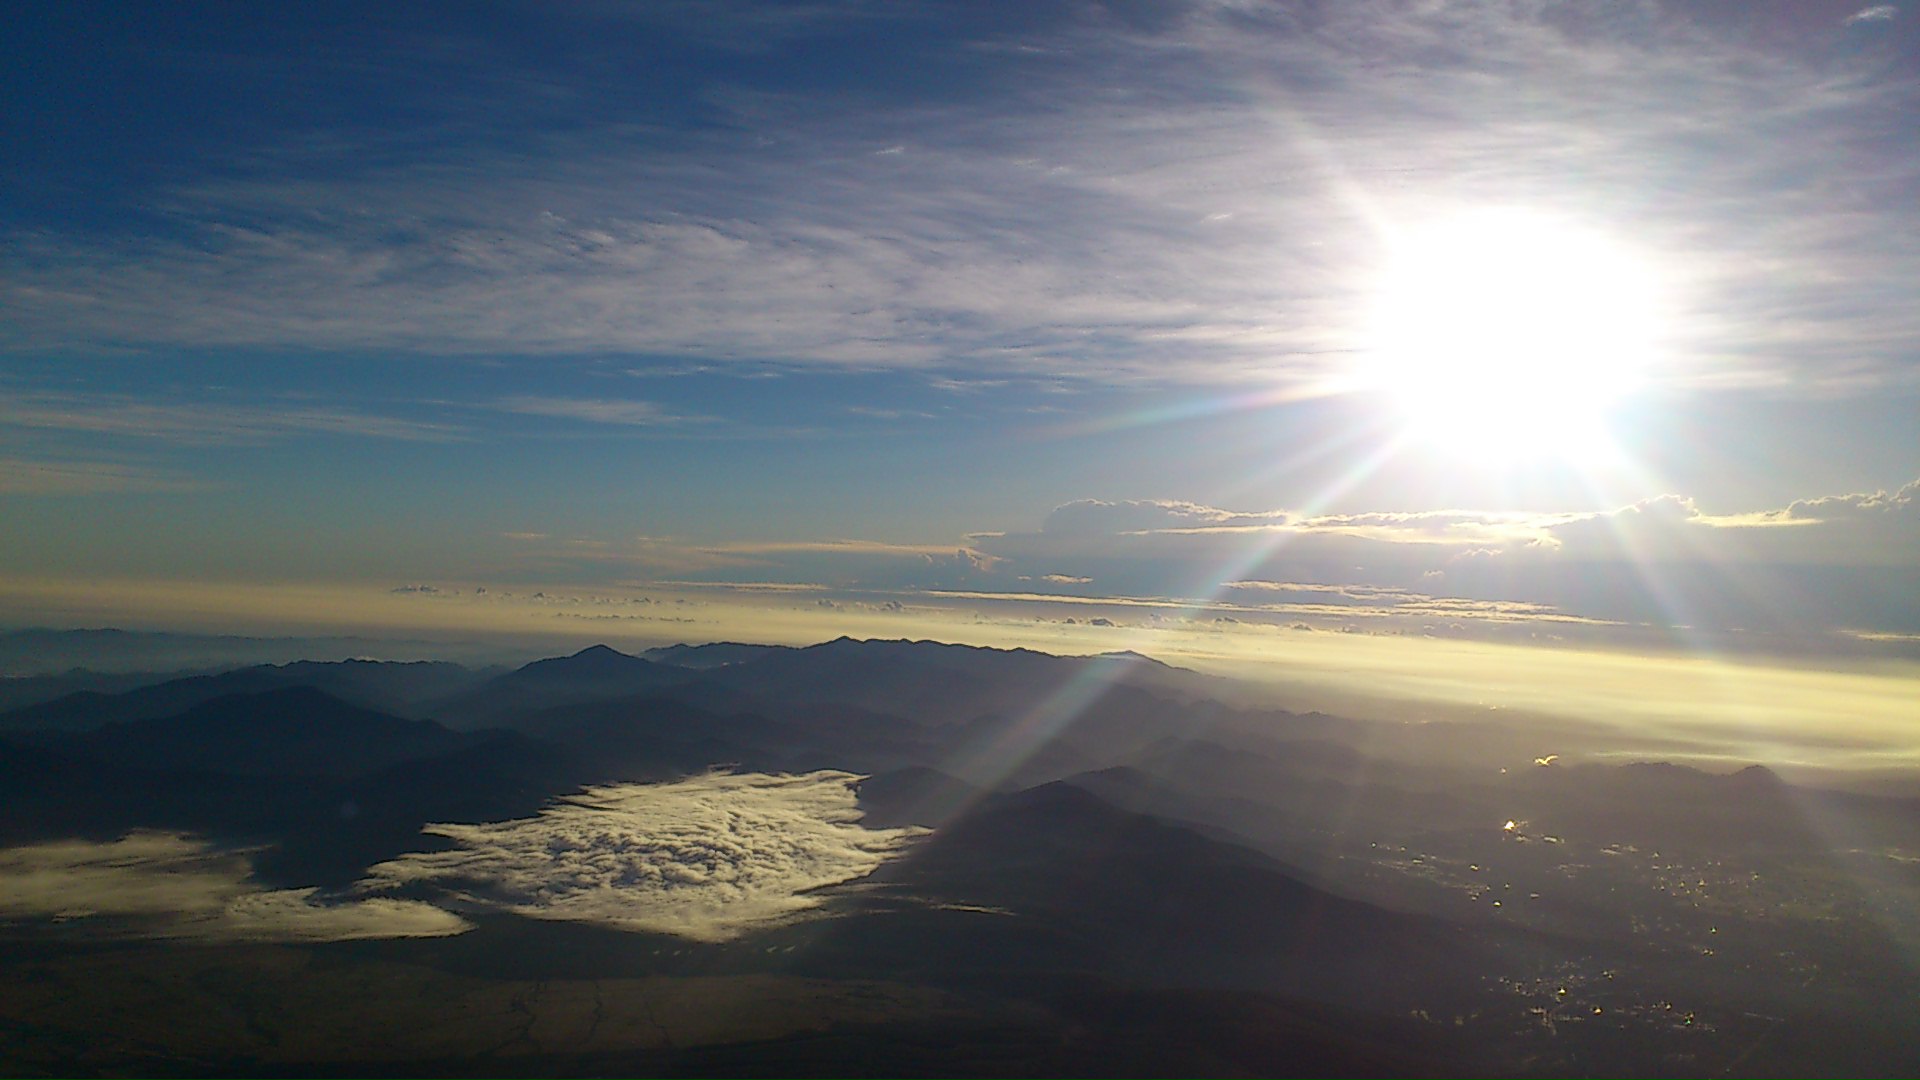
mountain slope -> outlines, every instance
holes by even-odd
[[[933,967],[951,973],[1021,970],[1057,974],[1074,972],[1167,985],[1230,987],[1278,992],[1386,1011],[1438,1007],[1471,997],[1492,956],[1519,950],[1549,958],[1561,945],[1519,932],[1483,930],[1444,920],[1405,914],[1323,891],[1263,854],[1159,819],[1125,811],[1071,785],[1052,783],[981,801],[872,876],[877,914],[839,921],[817,946],[841,962]],[[936,786],[938,778],[905,777],[915,789]]]
[[[128,721],[50,741],[51,747],[71,756],[128,768],[201,771],[260,776],[352,776],[371,772],[406,760],[445,754],[467,744],[475,737],[454,733],[431,721],[409,720],[354,706],[312,687],[294,686],[250,694],[232,694],[204,702],[174,716]]]
[[[351,660],[336,662],[299,661],[282,665],[261,665],[215,674],[170,678],[118,693],[84,690],[0,714],[0,730],[87,730],[113,723],[166,717],[228,695],[259,693],[292,686],[309,686],[351,703],[390,712],[409,713],[422,701],[461,691],[481,677],[460,665],[444,662],[394,662]]]
[[[477,688],[438,701],[426,709],[428,714],[458,728],[495,726],[518,717],[559,706],[632,697],[685,683],[700,676],[698,671],[650,661],[597,644],[569,656],[539,660],[492,679]]]

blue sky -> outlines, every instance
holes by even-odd
[[[1,622],[217,620],[227,602],[178,600],[293,583],[380,595],[707,596],[739,584],[807,587],[810,603],[949,607],[1029,594],[1154,601],[1165,617],[1346,627],[1358,611],[1405,632],[1574,635],[1584,641],[1808,652],[1912,650],[1920,619],[1920,86],[1920,9],[1852,3],[797,4],[33,5],[14,14],[0,72],[0,402]],[[1463,297],[1421,332],[1484,304],[1504,326],[1400,368],[1376,366],[1395,266],[1439,264],[1402,290]],[[1610,334],[1645,315],[1630,385],[1602,411],[1553,378],[1588,351],[1628,367]],[[1473,349],[1518,356],[1498,377],[1539,391],[1509,400],[1467,369]],[[1606,453],[1575,456],[1554,445],[1577,415],[1604,427]],[[1465,394],[1457,411],[1422,409],[1423,371]],[[1617,254],[1631,269],[1628,291],[1587,270]],[[737,589],[744,611],[798,594]],[[157,582],[173,600],[112,603]]]

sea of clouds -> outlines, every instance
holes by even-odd
[[[425,831],[455,840],[455,850],[408,854],[373,867],[361,887],[366,894],[431,885],[466,905],[477,905],[537,918],[586,922],[710,941],[725,940],[805,913],[824,902],[816,890],[866,876],[902,849],[920,830],[863,828],[854,788],[861,777],[836,770],[799,775],[711,773],[664,784],[623,784],[592,788],[560,800],[534,817],[495,823],[432,825]]]
[[[802,775],[710,773],[667,783],[600,786],[560,799],[534,817],[490,823],[429,825],[424,832],[454,840],[451,850],[409,853],[374,866],[354,888],[335,894],[313,889],[271,890],[254,883],[249,854],[184,834],[142,830],[108,842],[74,839],[0,849],[0,920],[87,920],[90,929],[125,936],[214,941],[309,941],[452,935],[472,928],[456,911],[496,911],[718,942],[817,911],[825,901],[819,890],[867,876],[925,830],[863,828],[855,791],[861,776],[824,770]]]
[[[466,920],[425,902],[381,897],[357,898],[329,897],[314,889],[270,890],[253,883],[247,853],[218,849],[201,839],[177,833],[139,830],[114,841],[61,840],[0,850],[0,920],[47,918],[89,921],[90,928],[126,936],[213,941],[313,941],[453,935],[471,928]]]

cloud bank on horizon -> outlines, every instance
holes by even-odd
[[[1167,600],[1171,606],[1236,607],[1307,617],[1348,617],[1372,613],[1457,623],[1558,623],[1627,642],[1632,628],[1650,629],[1649,641],[1678,624],[1705,634],[1745,633],[1775,644],[1844,631],[1835,648],[1864,635],[1920,634],[1913,597],[1920,586],[1920,479],[1897,490],[1803,499],[1778,508],[1710,515],[1690,499],[1668,494],[1604,512],[1450,511],[1344,514],[1231,511],[1182,501],[1082,499],[1059,505],[1034,530],[972,534],[959,546],[822,543],[685,544],[658,538],[582,542],[546,536],[516,538],[526,558],[551,568],[569,562],[679,584],[911,594],[960,593]]]

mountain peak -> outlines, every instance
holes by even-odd
[[[1789,786],[1778,774],[1764,765],[1753,764],[1731,774],[1730,779],[1735,783],[1750,787],[1769,788],[1782,788]]]
[[[515,681],[534,680],[623,678],[638,673],[653,671],[661,666],[640,657],[624,653],[603,644],[596,644],[568,656],[547,658],[530,662],[504,678]]]
[[[1170,666],[1163,662],[1133,650],[1121,650],[1104,652],[1096,655],[1093,659],[1132,664],[1140,664],[1147,665],[1157,668],[1169,668]]]
[[[575,659],[596,660],[617,658],[624,659],[637,659],[637,657],[618,651],[603,643],[599,643],[585,648],[571,655],[568,659]]]

